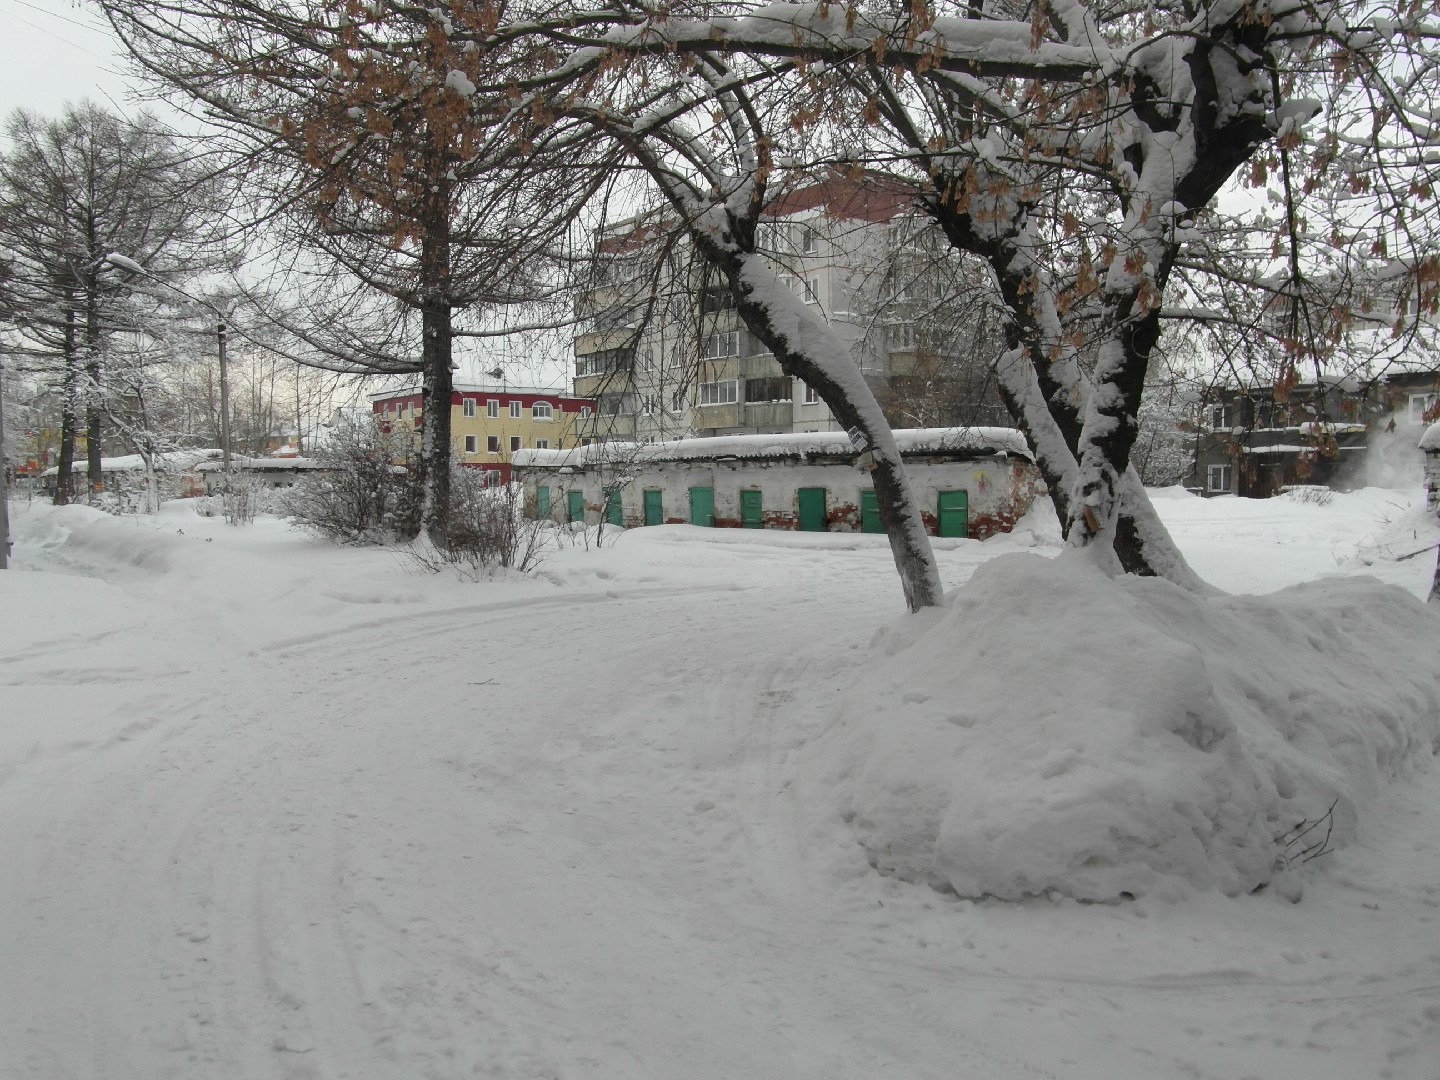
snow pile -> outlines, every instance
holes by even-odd
[[[1160,579],[1112,581],[1075,560],[1013,553],[984,564],[941,612],[909,620],[876,638],[862,680],[849,689],[838,722],[812,749],[819,759],[817,799],[834,798],[878,870],[968,896],[1020,897],[1054,890],[1074,898],[1105,901],[1145,894],[1179,896],[1196,889],[1242,894],[1272,879],[1282,852],[1276,837],[1335,806],[1333,845],[1351,838],[1359,813],[1391,779],[1430,759],[1440,746],[1440,621],[1410,594],[1365,578],[1335,579],[1293,587],[1264,597],[1194,596]]]
[[[170,532],[168,518],[175,516],[173,511],[164,518],[154,515],[131,515],[117,516],[80,504],[55,507],[36,502],[16,518],[17,552],[26,561],[51,559],[60,565],[90,568],[100,566],[112,573],[121,569],[136,569],[155,574],[166,573],[174,569],[176,555],[184,549],[183,532]]]
[[[1423,451],[1440,451],[1440,421],[1431,424],[1423,434],[1417,447]]]

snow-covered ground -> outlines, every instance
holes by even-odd
[[[1440,1076],[1440,769],[1433,768],[1440,619],[1403,595],[1424,596],[1434,557],[1400,558],[1440,538],[1412,492],[1369,489],[1319,504],[1156,495],[1157,505],[1199,573],[1225,591],[1279,596],[1186,598],[1157,582],[1111,590],[1026,557],[1055,554],[1055,527],[1038,517],[1009,537],[939,542],[948,609],[907,618],[883,537],[653,528],[553,551],[539,575],[474,583],[416,573],[392,552],[329,547],[267,518],[238,529],[170,503],[158,518],[109,518],[85,509],[15,505],[16,570],[0,574],[0,1073],[4,1080],[476,1077],[587,1080],[935,1078],[1433,1080]],[[1340,799],[1335,850],[1247,892],[1245,827],[1332,789]],[[1155,785],[1210,774],[1251,778],[1228,805],[1249,822],[1230,828],[1207,779],[1148,821],[1106,825],[1105,813],[1156,807]],[[1052,670],[1056,639],[1102,662],[1108,648],[1139,658],[1110,679]],[[1212,823],[1184,851],[1146,842],[1144,829],[1194,831],[1193,813]],[[1137,899],[1098,903],[1074,899],[1123,887]],[[1201,682],[1148,682],[1157,667]],[[1175,687],[1214,699],[1186,709]]]

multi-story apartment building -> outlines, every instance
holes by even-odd
[[[547,388],[494,384],[456,384],[451,399],[451,432],[453,461],[463,466],[486,470],[495,483],[509,482],[511,455],[521,449],[565,449],[591,441],[596,400]],[[369,395],[376,420],[386,429],[420,431],[424,423],[421,387],[413,385]]]
[[[1204,395],[1196,428],[1194,467],[1185,485],[1203,496],[1233,494],[1265,498],[1294,485],[1324,485],[1344,489],[1372,481],[1372,455],[1380,433],[1395,433],[1406,457],[1414,459],[1414,448],[1426,424],[1440,417],[1440,369],[1425,367],[1423,359],[1376,378],[1347,374],[1300,382],[1279,389],[1275,385],[1217,386]]]
[[[647,442],[682,437],[836,430],[837,422],[812,388],[784,374],[772,353],[742,324],[727,286],[683,244],[666,244],[667,224],[662,214],[649,214],[608,227],[598,240],[594,281],[579,303],[582,331],[575,339],[575,394],[597,400],[596,435]],[[927,233],[912,210],[912,193],[892,183],[855,181],[837,177],[794,191],[776,201],[758,244],[784,282],[824,316],[886,405],[900,400],[912,374],[933,387],[934,371],[922,371],[934,350],[938,324],[924,317],[946,288],[931,271],[942,264],[924,250]],[[895,405],[891,421],[908,426],[938,422],[1005,423],[997,399],[991,412],[961,419]],[[975,345],[974,323],[959,331],[967,349]]]

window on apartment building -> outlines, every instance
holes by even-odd
[[[596,313],[593,319],[595,330],[600,331],[607,331],[638,326],[641,319],[641,310],[633,305],[617,304]]]
[[[493,419],[498,418],[500,410],[500,401],[497,399],[488,399],[486,407],[487,411],[487,417]]]
[[[805,304],[815,304],[819,302],[818,289],[818,283],[816,279],[801,279],[802,293],[802,299]]]
[[[474,418],[477,412],[475,399],[466,398],[463,403],[463,415],[468,418]]]
[[[601,395],[598,401],[598,410],[601,416],[617,416],[627,411],[627,403],[625,395],[621,394]]]
[[[792,400],[791,380],[787,377],[769,377],[757,379],[748,379],[745,383],[745,399],[747,403],[784,402]]]
[[[623,347],[603,350],[576,358],[576,377],[603,375],[633,370],[635,355],[635,347],[631,345]]]
[[[581,419],[589,418],[592,414],[592,410],[590,406],[582,406],[579,411],[579,415]]]
[[[1207,425],[1214,430],[1223,430],[1231,427],[1231,411],[1228,405],[1208,405],[1206,412]]]
[[[521,436],[512,436],[510,439],[510,449],[512,453],[521,449],[523,445],[523,440]]]
[[[684,390],[677,390],[672,392],[671,397],[670,411],[677,414],[684,412],[686,404]]]
[[[728,286],[724,285],[711,285],[702,290],[699,299],[700,313],[712,313],[733,310],[735,306],[735,299]]]
[[[615,254],[600,267],[602,280],[614,282],[625,282],[634,280],[642,274],[644,269],[640,259],[637,255]]]
[[[406,404],[402,402],[397,405],[396,412],[398,418],[403,418],[406,410]]]
[[[713,359],[731,357],[740,355],[740,330],[730,330],[713,333],[708,335],[702,345],[702,359]]]
[[[512,400],[509,404],[509,414],[511,418],[520,419],[522,412],[522,403],[518,400]]]
[[[799,225],[798,230],[797,250],[803,254],[816,254],[819,249],[819,234],[811,227],[807,225]]]
[[[478,436],[472,435],[468,435],[464,437],[464,452],[467,454],[474,454],[478,452]]]
[[[820,403],[820,397],[816,389],[806,384],[803,393],[803,403],[809,405]]]
[[[1433,422],[1440,410],[1440,397],[1433,393],[1413,393],[1409,395],[1408,408],[1408,417],[1411,422],[1416,423]]]
[[[536,401],[532,407],[532,419],[548,421],[552,419],[553,415],[553,408],[550,403]]]
[[[535,439],[535,449],[549,449],[549,439]]]
[[[1227,463],[1207,466],[1207,490],[1213,492],[1227,492],[1231,490],[1231,478],[1232,466]]]
[[[700,404],[704,406],[736,403],[738,399],[738,380],[727,380],[725,381],[702,383],[699,388],[700,394]]]
[[[899,350],[913,349],[916,343],[916,331],[915,324],[907,322],[894,324],[888,327],[889,348]]]
[[[487,451],[490,453],[499,453],[501,448],[500,437],[495,435],[487,436]]]

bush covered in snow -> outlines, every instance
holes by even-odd
[[[339,543],[381,543],[414,536],[419,529],[420,488],[417,470],[396,463],[414,461],[414,440],[401,433],[384,432],[370,419],[337,424],[312,455],[322,468],[313,475],[303,476],[283,499],[283,512],[302,527]]]
[[[486,472],[455,466],[451,478],[451,506],[447,548],[442,550],[427,541],[419,541],[412,550],[413,557],[426,569],[437,571],[448,566],[475,575],[494,566],[526,572],[538,566],[543,556],[547,534],[555,529],[551,522],[538,520],[525,514],[525,492],[522,484],[495,486],[488,485]]]
[[[1145,894],[1177,895],[1193,889],[1246,893],[1270,881],[1284,860],[1284,838],[1299,822],[1319,819],[1333,804],[1336,845],[1352,837],[1357,815],[1387,781],[1430,761],[1440,746],[1440,618],[1406,592],[1363,578],[1328,579],[1260,597],[1192,594],[1160,579],[1110,579],[1076,560],[1017,554],[993,559],[938,612],[882,633],[834,728],[816,744],[819,798],[834,798],[877,869],[963,895],[1015,898],[1054,890],[1079,899],[1106,901]]]

